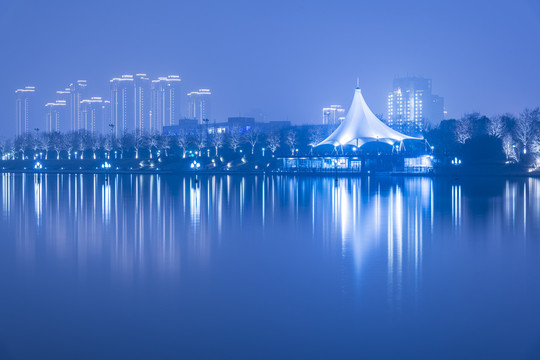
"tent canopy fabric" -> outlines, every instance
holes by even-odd
[[[326,145],[340,146],[349,144],[358,146],[359,147],[369,142],[378,141],[393,145],[406,139],[423,140],[423,137],[414,137],[403,134],[391,128],[378,119],[369,108],[362,95],[360,88],[356,87],[354,98],[345,119],[337,129],[317,146]]]

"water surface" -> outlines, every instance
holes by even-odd
[[[340,178],[225,176],[192,177],[151,175],[45,175],[1,174],[0,243],[0,359],[52,358],[93,359],[141,358],[234,359],[297,358],[532,359],[540,358],[540,179]]]

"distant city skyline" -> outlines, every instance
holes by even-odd
[[[375,113],[386,113],[388,93],[394,77],[412,74],[434,79],[433,92],[444,96],[449,118],[458,118],[467,113],[476,111],[488,115],[510,112],[517,115],[525,108],[540,105],[536,90],[540,77],[537,65],[540,61],[540,50],[535,45],[540,34],[540,3],[530,0],[490,3],[465,1],[443,2],[421,1],[408,4],[393,0],[386,2],[313,1],[307,6],[298,2],[247,3],[235,0],[225,5],[219,1],[195,2],[160,1],[150,5],[97,1],[83,12],[75,3],[57,0],[45,3],[22,0],[3,4],[0,20],[2,58],[0,96],[0,122],[9,134],[15,134],[13,91],[27,85],[36,86],[35,103],[40,107],[56,100],[51,94],[78,79],[87,79],[91,92],[87,95],[108,98],[108,81],[116,76],[147,71],[153,74],[179,74],[182,78],[183,93],[209,86],[217,96],[213,100],[213,117],[219,120],[259,108],[269,121],[290,120],[298,124],[320,122],[322,108],[334,104],[348,105],[351,90],[358,76],[366,98]],[[409,30],[398,39],[404,28]]]
[[[182,80],[179,75],[160,76],[152,80],[146,74],[138,73],[134,75],[126,74],[110,79],[110,96],[89,96],[88,80],[78,80],[73,82],[66,88],[52,94],[51,99],[42,106],[36,101],[36,86],[27,86],[14,91],[16,136],[38,129],[48,132],[58,131],[63,132],[84,130],[101,133],[112,131],[117,136],[136,130],[152,132],[161,132],[164,126],[177,125],[180,119],[190,117],[201,123],[211,115],[211,89],[200,89],[194,92],[185,93],[181,85]]]

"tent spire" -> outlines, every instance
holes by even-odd
[[[359,77],[357,77],[357,83],[356,88],[359,89],[360,88],[359,83]]]

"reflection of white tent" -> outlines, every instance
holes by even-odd
[[[366,103],[359,88],[357,86],[353,100],[345,119],[335,131],[317,146],[324,145],[342,146],[347,144],[361,146],[369,142],[378,141],[393,145],[398,142],[408,139],[422,140],[422,137],[412,137],[403,134],[390,128],[375,116]]]

